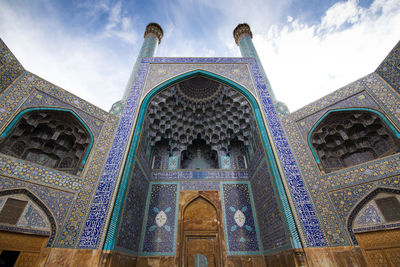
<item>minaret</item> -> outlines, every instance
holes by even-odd
[[[149,23],[146,28],[144,35],[144,41],[130,76],[124,92],[123,98],[112,105],[110,112],[115,115],[120,115],[123,109],[126,100],[133,85],[134,80],[138,69],[143,57],[153,57],[160,42],[163,36],[163,31],[160,25],[156,23]]]
[[[239,46],[241,53],[242,57],[251,57],[255,58],[260,68],[265,81],[267,86],[268,91],[275,106],[279,114],[285,115],[289,113],[287,106],[282,102],[277,101],[273,91],[266,74],[260,60],[256,50],[252,41],[253,35],[249,25],[245,23],[240,24],[234,29],[233,33],[236,44]]]

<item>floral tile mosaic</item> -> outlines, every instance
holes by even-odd
[[[261,249],[259,242],[257,224],[254,217],[254,209],[251,198],[251,193],[247,182],[238,183],[232,182],[233,183],[221,182],[223,210],[227,255],[234,255],[259,254]]]
[[[141,255],[169,255],[174,256],[176,252],[176,248],[177,216],[179,184],[177,183],[151,183],[149,193],[149,197],[146,210],[144,228],[142,235],[141,246]]]

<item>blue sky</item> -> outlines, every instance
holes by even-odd
[[[291,112],[373,71],[395,45],[400,36],[400,0],[339,1],[261,0],[249,1],[230,0],[122,1],[102,0],[98,1],[0,0],[0,36],[17,57],[26,69],[106,110],[121,97],[142,42],[145,26],[150,22],[157,22],[162,26],[165,34],[156,56],[213,56],[232,57],[240,56],[240,52],[233,39],[232,32],[238,23],[246,22],[251,26],[254,36],[253,41],[278,99],[288,104]]]

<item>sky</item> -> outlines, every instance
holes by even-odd
[[[64,0],[0,0],[0,36],[26,69],[103,109],[108,111],[113,103],[121,98],[142,43],[145,27],[150,22],[157,22],[164,29],[164,36],[155,56],[168,57],[240,57],[240,51],[234,41],[232,33],[237,24],[247,22],[253,31],[253,41],[277,99],[287,104],[290,111],[294,111],[374,71],[400,39],[400,0],[339,1],[323,0],[181,0]]]

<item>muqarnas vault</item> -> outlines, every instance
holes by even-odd
[[[374,72],[292,113],[275,97],[252,41],[252,33],[248,24],[239,24],[234,31],[234,39],[243,57],[231,58],[173,58],[153,57],[164,33],[157,23],[150,23],[145,30],[144,41],[133,69],[123,97],[107,112],[25,70],[1,40],[0,48],[0,258],[5,264],[19,266],[279,266],[398,266],[400,251],[400,131],[400,42]]]

